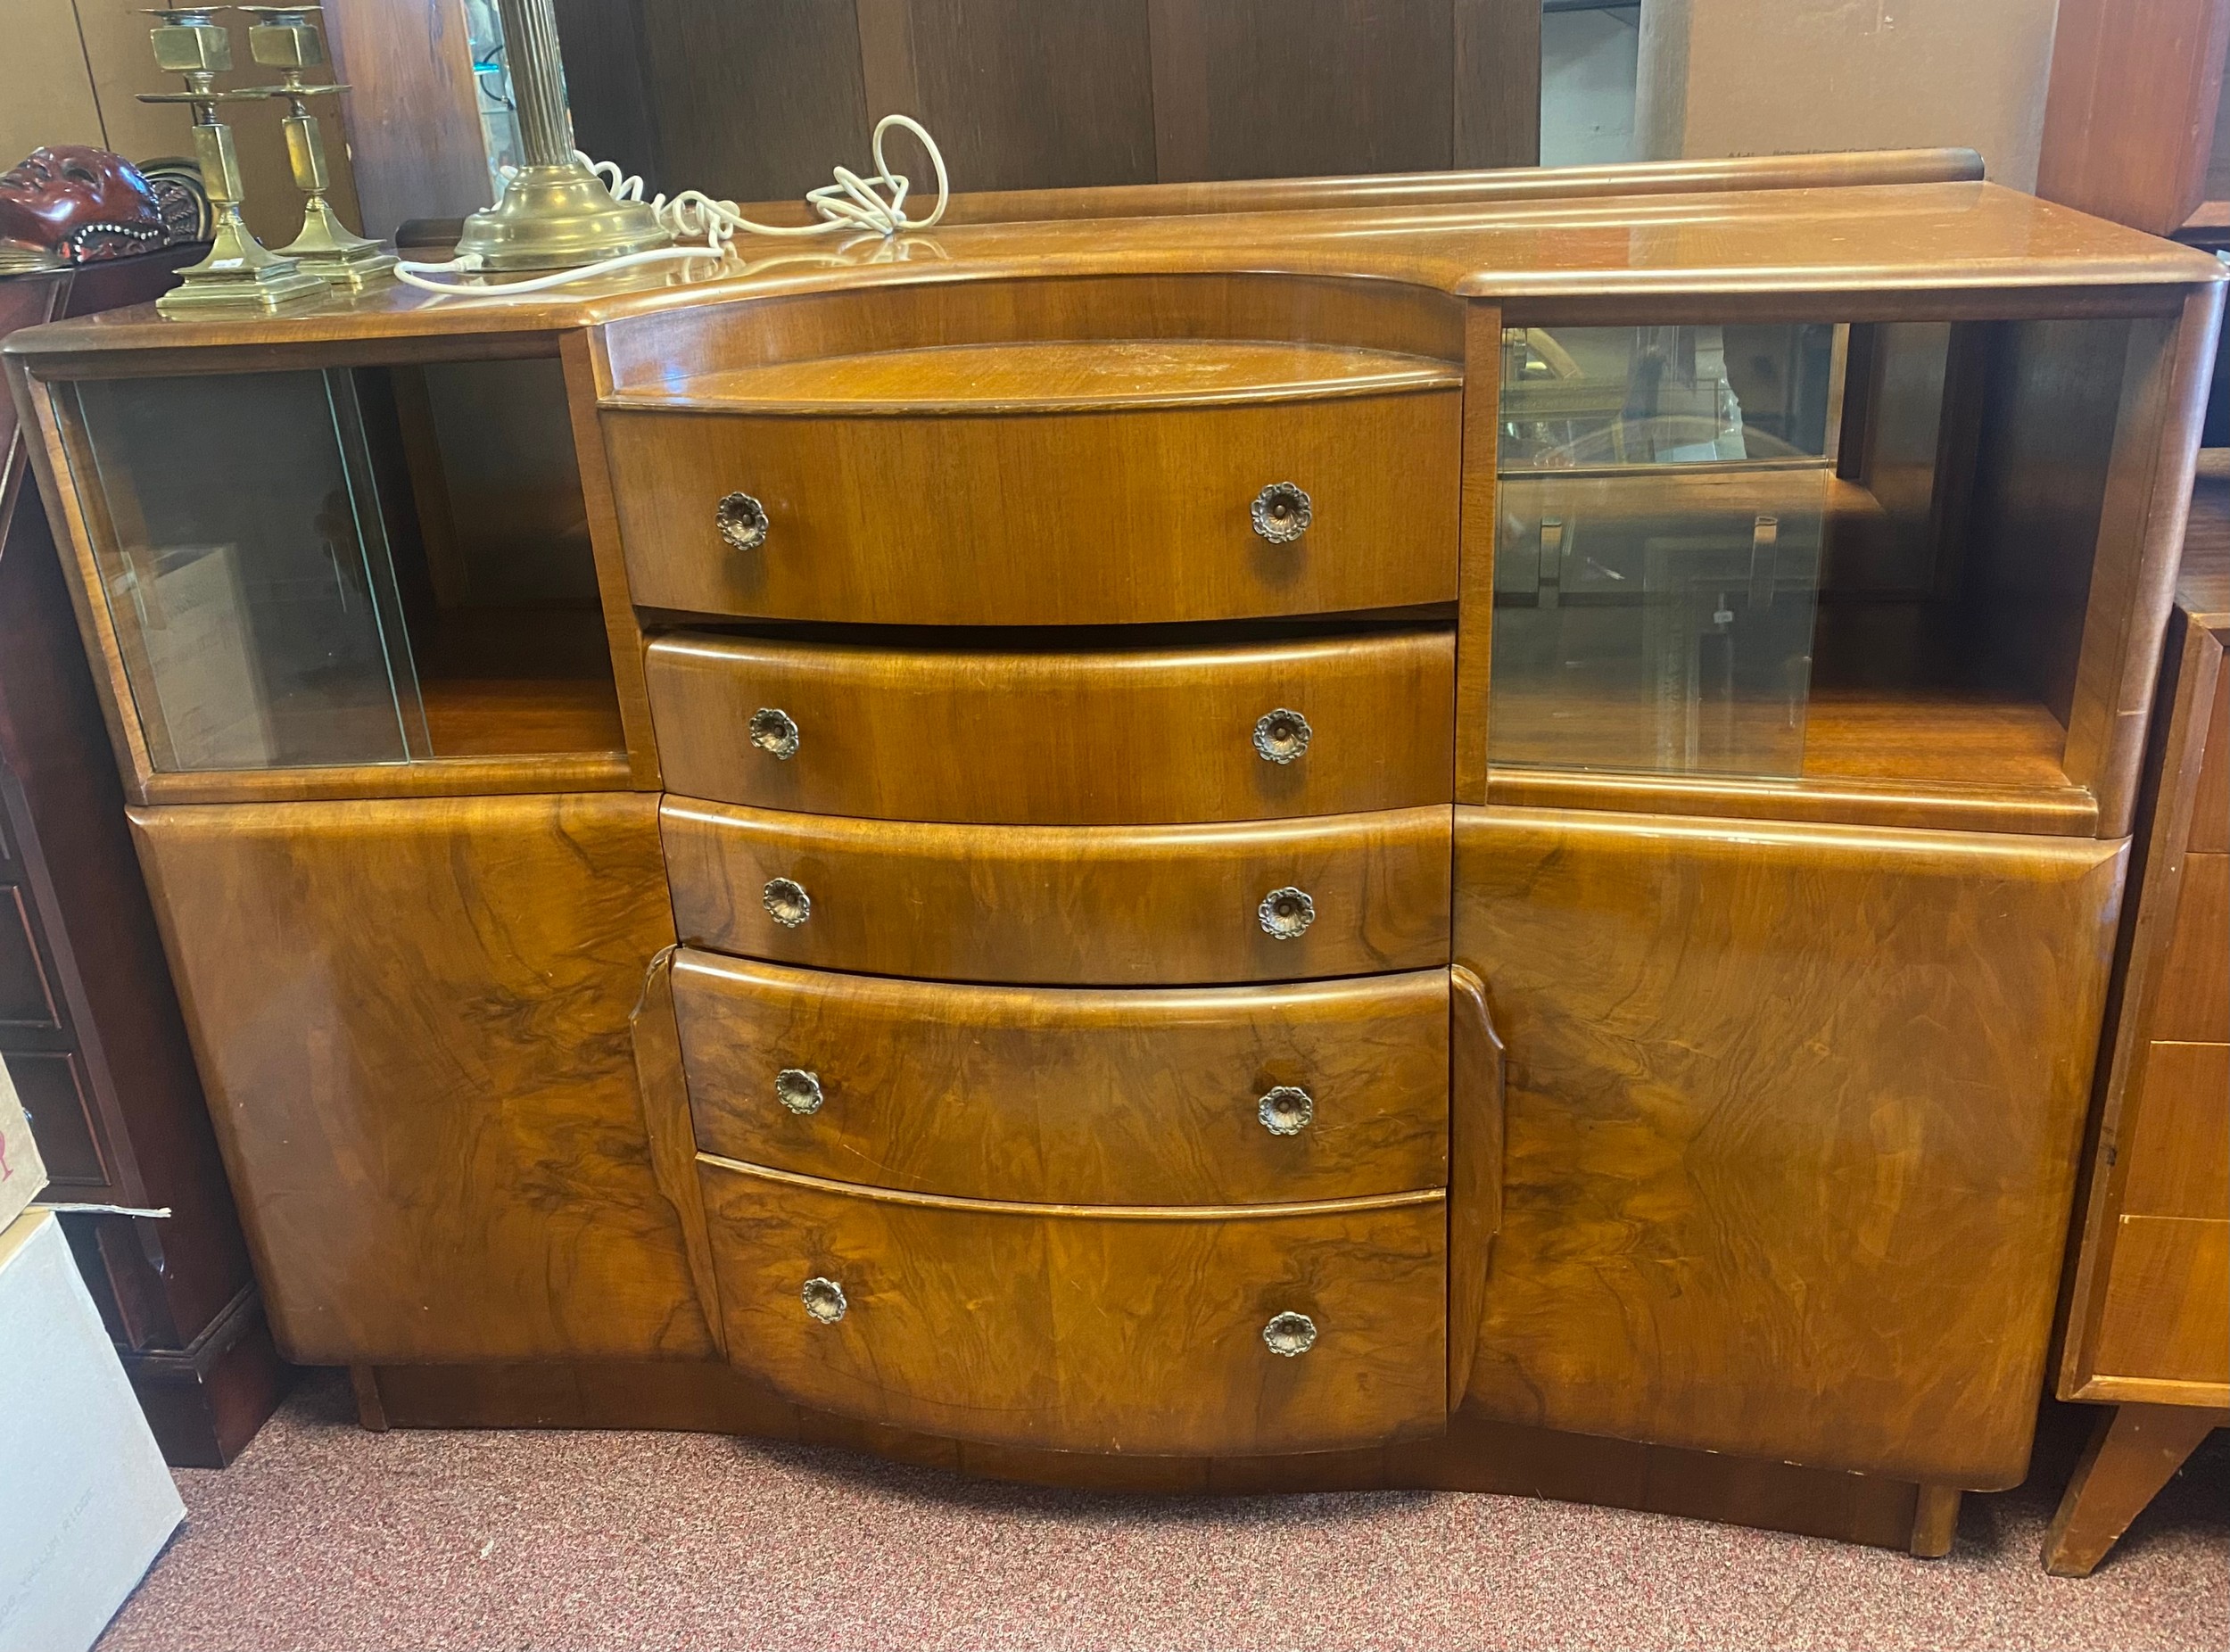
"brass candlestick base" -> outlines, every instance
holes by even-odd
[[[501,200],[494,207],[467,218],[457,250],[458,257],[474,256],[483,269],[523,271],[570,268],[670,244],[673,237],[645,203],[617,202],[598,177],[583,165],[572,163],[524,166],[508,180]]]
[[[282,121],[294,182],[306,196],[302,230],[281,252],[336,288],[355,293],[392,281],[399,259],[381,244],[350,232],[325,198],[332,182],[318,118],[310,112],[307,99],[345,92],[344,85],[310,85],[306,73],[327,62],[321,31],[312,15],[319,9],[314,3],[291,5],[244,5],[234,8],[252,18],[249,32],[252,54],[257,62],[283,70],[283,84],[270,89],[270,95],[286,99],[291,112]]]
[[[211,4],[154,9],[161,22],[150,33],[159,67],[182,75],[187,88],[177,93],[140,95],[140,101],[191,104],[195,157],[213,209],[214,230],[210,252],[202,261],[181,272],[181,285],[157,301],[158,312],[170,318],[215,310],[270,313],[324,298],[330,289],[324,280],[262,246],[249,230],[241,213],[242,179],[230,128],[218,118],[222,103],[267,96],[263,90],[220,92],[214,88],[215,76],[231,66],[229,37],[211,18]]]

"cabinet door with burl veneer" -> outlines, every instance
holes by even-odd
[[[1342,814],[1445,803],[1452,797],[1453,630],[1436,628],[1359,631],[1302,640],[1152,649],[1121,648],[1053,652],[852,646],[679,633],[651,644],[646,669],[667,787],[679,794],[771,809],[893,820],[1062,825],[1191,822]]]
[[[1451,363],[1378,351],[1223,341],[1156,340],[1021,343],[899,351],[698,373],[607,397],[601,417],[633,599],[646,607],[737,616],[911,624],[1119,624],[1329,613],[1441,602],[1456,597],[1461,374]]]
[[[683,950],[673,963],[673,990],[697,1145],[723,1157],[836,1181],[960,1197],[1083,1204],[1251,1205],[1438,1189],[1448,1182],[1450,991],[1446,971],[1267,987],[1103,989],[954,986],[793,969]]]
[[[1417,970],[1448,962],[1450,807],[1444,806],[1288,821],[1159,827],[981,827],[864,821],[747,809],[668,797],[660,811],[678,933],[693,946],[819,969],[962,982],[1151,987],[1309,979]]]
[[[2118,905],[2125,844],[1917,830],[1863,830],[1493,807],[1458,810],[1456,955],[1481,976],[1507,1053],[1504,1201],[1469,1386],[1470,1403],[1503,1420],[1981,1490],[2016,1484],[2026,1473]]]

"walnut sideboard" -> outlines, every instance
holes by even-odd
[[[21,333],[6,347],[102,683],[138,849],[283,1351],[354,1369],[368,1424],[673,1425],[826,1441],[982,1474],[1158,1490],[1454,1485],[1579,1497],[1943,1551],[1962,1492],[2023,1477],[2044,1371],[2222,275],[2214,260],[1978,181],[1969,156],[1407,179],[1252,211],[1244,189],[1031,198],[900,241],[741,249],[724,263],[496,303],[377,295],[281,319],[166,321],[133,310]]]

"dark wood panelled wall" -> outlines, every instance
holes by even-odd
[[[1540,0],[558,0],[577,141],[668,192],[695,186],[744,200],[784,198],[828,182],[832,163],[863,164],[873,121],[893,111],[916,116],[937,136],[957,187],[985,190],[1532,165],[1538,160]]]

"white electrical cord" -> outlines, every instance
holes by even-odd
[[[439,262],[401,261],[397,278],[412,287],[446,296],[482,299],[524,295],[654,262],[724,256],[739,232],[776,237],[805,237],[847,231],[893,236],[903,231],[928,229],[942,219],[949,199],[949,180],[941,153],[927,129],[911,117],[890,113],[878,122],[871,139],[874,176],[866,178],[840,165],[834,169],[835,182],[810,191],[805,197],[821,221],[803,226],[765,226],[744,217],[737,204],[688,189],[672,199],[657,194],[648,202],[657,220],[679,240],[699,243],[648,250],[527,279],[483,285],[428,280],[428,275],[471,275],[480,268],[474,255]],[[909,219],[903,209],[912,186],[906,176],[892,172],[884,153],[885,133],[895,125],[917,136],[931,161],[938,183],[936,205],[925,219]],[[644,183],[610,161],[599,162],[575,151],[575,159],[591,168],[619,202],[642,202]]]

